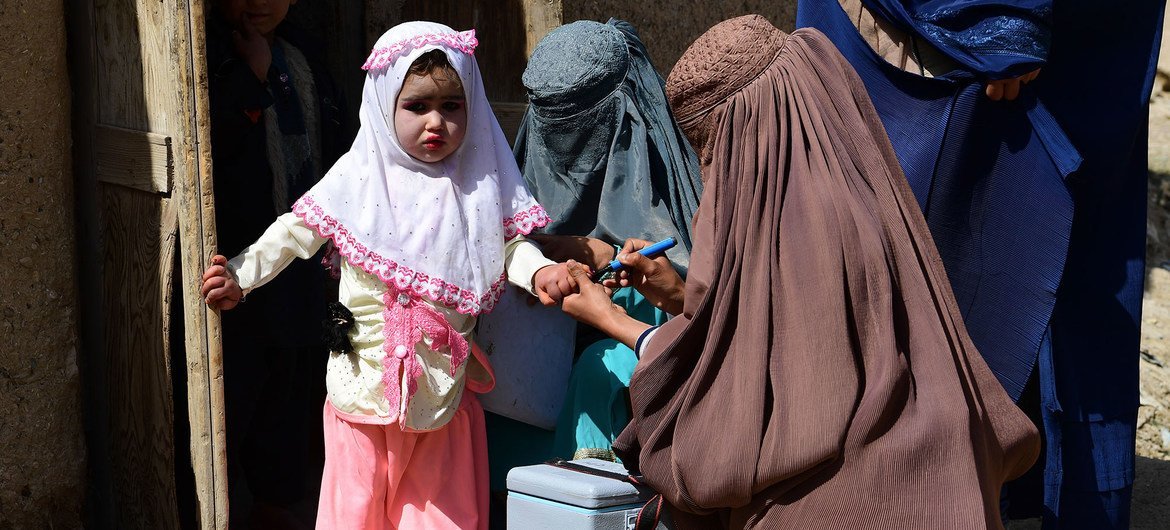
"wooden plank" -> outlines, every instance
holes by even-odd
[[[562,0],[522,0],[522,5],[525,18],[525,33],[526,41],[525,56],[529,58],[536,45],[547,33],[563,24]]]
[[[524,103],[491,102],[491,106],[504,133],[509,142],[514,143],[516,135],[521,121],[527,109],[528,105]]]
[[[180,53],[186,53],[186,59],[179,62],[178,69],[183,77],[195,80],[181,91],[186,104],[181,107],[188,134],[184,135],[180,151],[185,170],[178,179],[179,228],[185,251],[181,254],[188,374],[188,409],[191,420],[191,451],[200,509],[200,527],[205,530],[226,530],[229,525],[226,441],[226,411],[223,382],[222,336],[219,315],[206,307],[199,290],[199,279],[216,246],[210,131],[209,82],[206,64],[206,11],[202,0],[190,0],[189,11],[183,12],[181,4],[174,16],[188,22],[185,31],[177,35]]]
[[[170,137],[160,134],[108,126],[97,126],[95,138],[95,162],[97,179],[102,182],[120,185],[149,192],[166,194],[170,192],[171,181],[173,174],[173,160]]]
[[[173,407],[168,347],[169,307],[178,205],[169,198],[124,187],[99,184],[102,189],[103,267],[104,338],[110,408],[110,464],[115,528],[177,528],[179,521],[175,478]],[[178,3],[186,4],[186,0],[107,0],[93,3],[97,113],[95,124],[149,132],[172,138],[172,149],[183,134],[175,120],[182,90],[189,82],[174,66],[177,59],[174,44],[175,22],[172,14]],[[173,158],[173,176],[185,170],[181,160]]]
[[[114,498],[116,528],[178,528],[176,491],[173,475],[173,414],[167,344],[171,267],[175,245],[175,204],[171,200],[117,186],[101,185],[101,219],[104,248],[104,359],[109,379],[107,399],[111,410],[109,430],[113,447],[109,454]]]

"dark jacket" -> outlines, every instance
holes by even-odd
[[[230,27],[218,17],[211,17],[208,22],[207,55],[208,59],[214,192],[216,207],[218,253],[232,257],[256,240],[277,217],[272,198],[272,172],[267,153],[267,135],[263,113],[264,109],[278,103],[265,84],[258,80],[247,63],[235,53]],[[303,345],[307,341],[318,341],[324,313],[326,274],[317,259],[295,261],[274,280],[252,293],[234,310],[225,314],[225,326],[246,326],[250,337],[271,344]],[[317,98],[321,171],[326,171],[349,146],[351,138],[346,137],[345,110],[338,89],[328,74],[320,45],[286,23],[278,28],[277,35],[303,53],[312,71]],[[290,204],[321,178],[319,174],[299,183],[288,193]],[[276,81],[279,75],[274,64],[269,74],[269,81]]]

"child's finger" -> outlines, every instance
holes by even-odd
[[[223,287],[217,287],[207,292],[204,296],[205,300],[208,305],[212,305],[226,297],[228,291]]]
[[[549,295],[544,289],[537,289],[537,294],[540,301],[542,305],[547,306],[552,306],[557,304]]]
[[[566,276],[565,276],[564,280],[566,289],[565,292],[566,294],[576,292],[579,290],[579,285],[575,278],[571,274]]]
[[[216,276],[204,281],[201,286],[201,294],[205,297],[213,290],[222,287],[226,283],[226,279],[221,276]]]
[[[577,292],[579,285],[577,281],[577,276],[585,275],[587,277],[588,271],[580,264],[574,260],[570,259],[565,263],[568,274],[565,278],[569,288],[567,292]],[[583,272],[579,274],[574,274],[574,269],[579,269]]]
[[[589,272],[577,262],[573,260],[569,260],[566,264],[568,266],[569,276],[579,283],[585,283],[590,282],[589,277]]]
[[[220,265],[212,265],[206,270],[202,276],[202,280],[205,282],[213,278],[217,277],[221,277],[225,276],[226,269]]]

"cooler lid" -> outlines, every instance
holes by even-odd
[[[633,484],[614,478],[593,475],[583,472],[546,464],[512,468],[507,475],[507,487],[510,492],[515,492],[583,508],[594,509],[645,502],[653,495],[646,490],[641,490]],[[571,461],[571,463],[613,473],[624,476],[628,473],[622,464],[592,458]]]

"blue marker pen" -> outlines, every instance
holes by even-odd
[[[674,247],[677,243],[673,237],[669,237],[663,240],[646,247],[638,251],[638,253],[648,258],[652,258],[661,253]],[[592,281],[597,282],[601,280],[606,274],[620,270],[625,266],[615,258],[607,265],[596,272],[592,277]]]

